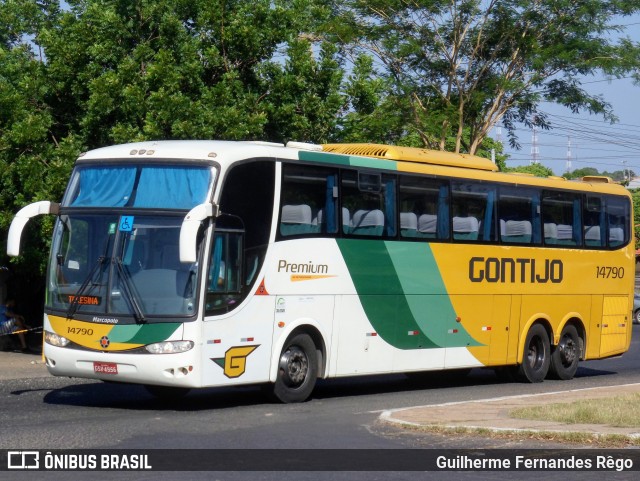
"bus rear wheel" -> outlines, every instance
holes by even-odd
[[[562,331],[558,344],[552,352],[549,373],[549,377],[553,379],[568,380],[573,378],[577,370],[580,354],[580,344],[577,329],[572,325],[566,325]]]
[[[306,334],[298,334],[286,342],[279,359],[278,372],[276,380],[272,387],[272,392],[275,398],[284,403],[302,402],[308,399],[314,389],[318,372],[317,354],[316,347],[312,339]]]
[[[519,381],[533,383],[542,382],[545,378],[549,370],[551,354],[550,353],[550,341],[546,330],[541,324],[534,324],[530,329],[526,338],[522,363],[517,369],[516,377]]]

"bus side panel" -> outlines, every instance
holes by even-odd
[[[593,295],[590,302],[591,308],[591,314],[589,323],[586,326],[586,338],[585,359],[596,359],[600,357],[601,337],[602,323],[603,295]]]
[[[269,380],[269,368],[271,361],[275,298],[271,296],[255,295],[244,305],[223,316],[205,318],[203,325],[202,358],[202,386],[236,385],[265,382]]]
[[[453,303],[456,307],[460,322],[466,330],[480,345],[469,345],[468,350],[474,357],[484,365],[505,365],[509,350],[511,311],[511,296],[505,295],[472,295],[466,296],[456,295],[451,297]],[[446,367],[455,367],[461,362],[451,355],[454,351],[447,349]],[[449,333],[450,337],[455,337],[458,333]]]
[[[630,340],[631,321],[629,317],[630,308],[628,296],[604,296],[603,303],[603,309],[600,352],[600,357],[605,357],[615,355],[624,352],[628,349]]]

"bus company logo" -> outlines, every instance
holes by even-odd
[[[541,284],[548,283],[562,283],[564,275],[564,269],[563,262],[558,259],[551,259],[537,260],[533,258],[522,258],[472,257],[469,261],[469,281],[477,283],[483,282],[496,283],[537,283]]]
[[[284,259],[279,259],[278,264],[277,273],[283,272],[291,274],[290,279],[293,282],[305,281],[312,280],[335,277],[337,276],[329,274],[329,266],[326,264],[313,263],[311,260],[306,263],[291,263]]]
[[[244,374],[246,370],[247,358],[251,353],[259,347],[259,345],[255,345],[251,346],[237,346],[229,348],[226,352],[224,358],[211,358],[211,360],[221,367],[228,378],[237,378]]]
[[[104,349],[108,348],[110,344],[110,341],[108,337],[107,336],[103,336],[100,340],[100,346]]]

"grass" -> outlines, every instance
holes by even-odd
[[[580,446],[594,448],[619,448],[640,447],[640,439],[618,434],[600,434],[572,432],[517,431],[503,430],[499,431],[483,428],[449,427],[434,425],[417,426],[413,425],[398,425],[406,430],[441,435],[472,436],[480,436],[485,438],[506,440],[510,442],[535,441],[560,443],[572,446]]]
[[[539,420],[546,420],[571,424],[597,424],[618,427],[640,427],[640,392],[635,394],[601,399],[592,399],[576,401],[569,403],[560,403],[529,407],[512,410],[509,414],[512,418]]]
[[[611,398],[581,400],[568,403],[558,403],[512,410],[509,415],[514,418],[552,421],[569,424],[597,424],[618,427],[640,427],[640,392],[630,395],[610,397]],[[404,429],[443,435],[455,435],[478,436],[495,439],[507,439],[511,441],[540,441],[554,442],[598,448],[611,448],[640,447],[640,438],[619,434],[600,434],[584,432],[572,432],[569,426],[566,432],[515,430],[495,430],[483,428],[463,427],[448,427],[440,425],[400,425]]]

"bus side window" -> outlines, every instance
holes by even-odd
[[[608,233],[607,237],[609,247],[615,248],[625,245],[629,242],[630,238],[629,226],[630,224],[630,210],[629,201],[625,198],[619,198],[611,196],[606,196],[606,203],[607,227]]]
[[[542,196],[542,213],[545,230],[545,244],[572,246],[581,246],[583,237],[581,206],[581,195],[575,193],[555,191],[543,191]],[[550,242],[552,232],[556,237]]]
[[[385,237],[396,237],[396,186],[397,180],[395,176],[383,174],[352,171],[344,171],[342,175],[341,192],[343,228],[343,234],[358,236]]]
[[[585,198],[583,215],[584,235],[585,246],[592,247],[606,247],[606,214],[602,197],[598,196],[587,195]]]
[[[456,181],[452,183],[452,227],[454,240],[491,242],[496,240],[496,187],[480,183]]]
[[[241,299],[242,277],[242,268],[243,236],[241,232],[228,232],[220,231],[215,234],[209,262],[209,267],[207,284],[206,305],[206,311],[227,311],[235,308]]]
[[[500,189],[498,211],[500,226],[500,238],[503,243],[526,244],[540,244],[541,238],[540,199],[539,192],[534,189],[529,189],[521,187],[513,187],[501,186]]]
[[[282,238],[294,236],[304,236],[322,234],[334,234],[338,231],[337,170],[329,168],[283,164],[283,175],[278,236]]]
[[[399,182],[400,237],[404,238],[448,240],[449,236],[449,192],[448,183],[444,181],[423,178],[415,176],[401,176]]]

